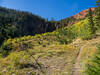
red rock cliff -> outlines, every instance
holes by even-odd
[[[85,17],[88,13],[89,9],[85,9],[87,10],[84,10],[77,14],[71,17],[77,18],[75,19],[80,19],[85,18]],[[95,10],[95,7],[90,9],[93,11]]]

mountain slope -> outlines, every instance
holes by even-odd
[[[94,40],[94,38],[90,38],[90,36],[86,36],[90,33],[89,31],[85,29],[88,25],[88,21],[89,20],[85,19],[71,26],[65,27],[66,28],[55,30],[57,31],[41,34],[40,34],[33,36],[26,36],[18,38],[10,39],[4,42],[0,49],[1,54],[0,61],[0,73],[5,75],[9,75],[13,74],[18,75],[28,75],[26,74],[33,75],[39,74],[50,75],[64,75],[69,74],[67,75],[72,75],[75,71],[82,75],[82,74],[85,75],[87,74],[84,74],[86,69],[85,70],[86,66],[83,66],[89,62],[87,62],[90,58],[91,60],[93,55],[96,50],[96,45],[98,45],[100,41],[99,42],[100,37],[96,37]],[[80,68],[76,71],[76,65],[75,67],[76,62],[79,66],[80,62],[81,64]],[[81,40],[84,39],[85,38],[89,40]],[[83,38],[82,39],[78,39],[81,38]],[[86,45],[85,47],[83,46]],[[80,31],[81,30],[83,31]],[[79,60],[76,60],[77,59]]]
[[[78,19],[82,19],[86,17],[89,11],[89,9],[85,9],[87,10],[84,10],[77,14],[71,17]],[[94,12],[96,7],[90,9]]]
[[[37,34],[34,36],[29,35],[27,36],[20,37],[14,38],[10,38],[7,40],[5,40],[0,48],[0,74],[3,75],[42,75],[81,75],[86,75],[86,71],[87,65],[89,60],[90,62],[94,55],[97,50],[97,47],[96,47],[100,42],[100,35],[97,34],[97,31],[95,35],[91,33],[89,26],[89,23],[87,18],[83,19],[79,20],[81,19],[70,18],[70,23],[72,20],[72,25],[70,25],[66,27],[59,28],[59,30],[56,26],[61,24],[58,22],[57,21],[57,25],[55,25],[56,23],[55,21],[52,21],[48,23],[52,24],[57,28],[55,28],[56,30],[55,31],[41,34]],[[100,30],[96,30],[98,31],[99,34],[100,32]],[[46,23],[47,26],[49,24],[47,23]],[[23,19],[20,20],[23,21]],[[28,22],[30,22],[29,20]],[[61,25],[63,25],[62,23]],[[45,28],[44,26],[43,28]],[[41,26],[40,27],[41,29]]]
[[[78,22],[78,20],[79,22],[81,18],[82,19],[87,15],[88,11],[88,9],[85,10],[76,15],[73,16],[69,18],[64,19],[60,21],[49,21],[42,18],[38,16],[31,13],[20,11],[15,10],[11,9],[7,9],[7,8],[0,7],[0,37],[1,35],[0,40],[0,44],[1,46],[3,42],[9,38],[13,38],[18,37],[29,35],[33,35],[47,32],[51,32],[57,29],[62,28],[66,26],[71,25]],[[96,8],[92,8],[93,12],[95,9]]]
[[[20,11],[15,10],[11,9],[3,8],[5,7],[0,7],[0,45],[1,45],[3,41],[9,38],[19,37],[22,36],[29,35],[33,35],[46,32],[50,32],[56,29],[55,28],[55,27],[53,23],[49,22],[42,18],[38,16],[31,13]]]
[[[78,39],[75,40],[75,41],[68,45],[58,44],[57,46],[57,44],[43,45],[45,44],[41,45],[35,45],[31,47],[31,45],[28,49],[26,45],[25,46],[25,41],[23,42],[24,46],[24,50],[23,47],[19,46],[20,47],[16,49],[21,51],[16,52],[18,51],[11,52],[6,58],[0,58],[0,63],[1,61],[0,66],[1,66],[0,70],[1,74],[9,75],[12,74],[18,75],[22,74],[20,75],[25,75],[30,74],[30,75],[38,73],[42,74],[44,72],[45,75],[46,72],[46,75],[55,75],[53,74],[62,75],[66,75],[66,74],[70,75],[75,71],[76,67],[74,67],[76,63],[81,65],[81,66],[78,70],[79,75],[86,75],[85,72],[85,70],[86,66],[83,66],[89,62],[87,61],[90,61],[95,53],[97,48],[96,46],[100,43],[100,36],[96,38],[88,41],[87,40],[85,41]],[[39,68],[38,66],[36,66],[37,64],[35,60],[37,60],[42,66],[42,68],[40,69]],[[77,60],[76,60],[80,51],[81,48],[80,58],[77,63]],[[30,41],[28,40],[26,44],[29,42],[34,42],[34,40],[30,40]],[[46,41],[44,40],[42,41],[46,44]],[[43,72],[41,72],[41,69],[43,70]],[[20,41],[19,43],[21,43]],[[20,50],[22,49],[22,51]],[[38,67],[37,69],[36,67],[37,67]],[[75,75],[74,73],[73,75]]]
[[[66,26],[74,24],[80,21],[81,20],[85,19],[85,17],[86,19],[89,11],[89,7],[88,9],[86,9],[80,12],[79,13],[68,18],[63,19],[59,21],[62,25]],[[93,16],[96,14],[94,13],[96,8],[97,7],[92,7],[94,8],[91,8]]]

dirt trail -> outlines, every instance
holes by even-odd
[[[79,75],[79,72],[81,68],[80,59],[81,61],[81,56],[83,48],[85,48],[87,45],[92,44],[99,44],[100,42],[100,37],[96,37],[98,38],[95,38],[89,41],[86,41],[85,45],[81,46],[80,50],[79,51],[78,55],[75,62],[73,71],[72,75]]]
[[[78,74],[81,67],[80,63],[80,59],[83,48],[87,45],[85,43],[85,45],[81,47],[78,55],[74,66],[74,70],[72,75],[80,75]]]

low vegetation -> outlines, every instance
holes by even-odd
[[[76,41],[76,43],[75,44],[74,40],[79,38],[86,39],[90,39],[91,35],[89,30],[87,29],[88,30],[84,29],[87,28],[88,20],[86,19],[84,20],[79,22],[75,24],[74,25],[59,29],[53,32],[50,32],[42,34],[38,34],[34,36],[26,36],[18,38],[11,39],[11,38],[4,42],[1,47],[0,50],[1,54],[0,61],[0,73],[2,74],[9,75],[13,74],[18,75],[28,75],[26,74],[34,75],[38,74],[49,75],[49,74],[54,75],[67,75],[65,74],[71,75],[73,72],[74,64],[78,54],[81,47],[81,45],[85,44],[85,42],[81,40],[80,39],[80,43]],[[86,33],[83,32],[85,31]]]
[[[95,74],[99,75],[100,73],[100,62],[99,64],[100,60],[100,46],[99,44],[97,52],[95,53],[93,58],[91,60],[87,65],[88,66],[86,71],[87,73],[87,75],[92,75],[90,74],[95,75]]]
[[[0,28],[0,46],[0,75],[73,75],[75,71],[76,68],[75,67],[76,62],[78,63],[80,67],[78,69],[80,70],[76,71],[80,75],[99,75],[100,71],[100,62],[99,64],[100,58],[100,45],[98,46],[99,42],[100,44],[100,29],[99,20],[100,14],[98,13],[100,9],[99,7],[97,7],[95,12],[96,12],[94,17],[93,17],[91,9],[90,8],[89,13],[85,19],[82,19],[72,24],[66,27],[65,26],[66,21],[72,21],[72,22],[77,19],[73,18],[69,18],[58,22],[53,21],[49,22],[39,17],[26,12],[20,12],[8,9],[10,10],[7,12],[8,10],[3,8],[0,8],[2,11],[6,11],[6,13],[8,13],[7,15],[3,14],[3,17],[1,14],[0,16],[3,19],[0,19],[0,21],[4,22],[4,23],[1,23]],[[34,29],[31,33],[30,29],[33,23],[33,21],[35,21],[37,26],[35,30],[34,26],[33,29]],[[12,12],[14,20],[8,18],[10,12]],[[25,26],[23,26],[23,21],[25,21]],[[18,30],[19,35],[15,35]],[[28,23],[31,25],[28,27],[30,28],[27,28]],[[12,24],[13,20],[15,22],[13,26]],[[98,4],[99,3],[100,5],[100,1],[98,0],[97,3]],[[77,62],[76,58],[80,57]],[[36,31],[36,29],[40,29],[40,31]],[[1,20],[3,20],[6,19],[5,22]],[[21,29],[23,31],[20,33]],[[53,31],[54,32],[49,32],[49,31]],[[43,34],[38,34],[38,33],[42,33]],[[32,19],[30,18],[34,19],[35,20],[31,20]],[[23,19],[21,18],[26,17]],[[30,24],[30,20],[31,21],[31,24]],[[46,33],[43,32],[48,32]],[[27,19],[27,23],[26,21]],[[21,24],[21,28],[20,26]]]

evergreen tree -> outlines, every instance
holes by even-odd
[[[95,19],[95,25],[97,29],[100,28],[100,0],[97,0],[96,3],[97,7],[95,11],[95,16],[96,14]]]
[[[1,25],[0,28],[0,46],[3,42],[3,41],[7,39],[8,38],[7,31],[7,26],[3,25]]]
[[[93,15],[92,17],[93,13],[91,9],[90,7],[88,15],[89,27],[92,34],[95,34],[96,29],[95,28],[93,20]]]
[[[100,46],[99,44],[97,52],[94,57],[90,64],[87,65],[87,71],[86,69],[87,75],[100,75]],[[95,23],[98,29],[98,25],[100,28],[100,0],[97,0],[96,3],[96,5],[99,7],[96,8],[95,15],[96,15],[95,19]]]

